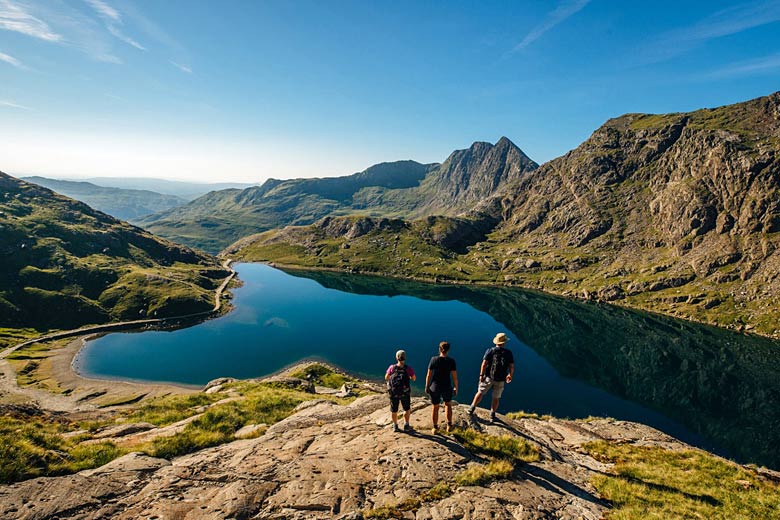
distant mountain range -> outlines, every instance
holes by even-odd
[[[0,329],[35,329],[32,333],[124,319],[171,316],[211,309],[213,303],[213,291],[227,273],[214,258],[160,238],[38,185],[20,180],[0,172],[0,307]]]
[[[163,179],[139,177],[95,177],[82,180],[101,186],[139,190],[145,190],[167,195],[171,195],[188,200],[192,200],[209,192],[227,189],[243,189],[254,185],[250,183],[235,183],[231,182],[209,183],[167,180]]]
[[[418,199],[403,212],[384,217],[430,215],[418,220],[333,215],[312,225],[278,230],[243,239],[226,251],[240,258],[425,279],[486,282],[537,288],[550,292],[613,302],[780,337],[780,105],[780,92],[754,100],[720,108],[665,115],[628,114],[608,121],[578,148],[537,168],[505,142],[513,161],[482,161],[483,169],[475,169],[478,153],[463,154],[469,179],[480,170],[478,190],[465,188],[464,176],[442,174],[459,152],[429,172],[418,188],[429,199]],[[492,187],[485,179],[499,180]]]
[[[31,177],[22,177],[23,180],[43,186],[68,197],[84,202],[93,208],[123,220],[133,220],[151,214],[167,210],[185,204],[188,200],[172,195],[166,195],[151,191],[100,186],[87,181],[75,181],[59,180],[35,176]]]
[[[468,149],[455,151],[441,164],[421,164],[414,161],[401,161],[377,164],[364,171],[346,177],[282,180],[270,179],[261,186],[238,190],[226,190],[209,193],[184,206],[140,219],[139,224],[158,235],[215,253],[243,236],[288,225],[310,224],[326,216],[358,214],[362,215],[412,218],[429,215],[456,215],[473,207],[538,166],[507,138],[502,138],[494,145],[482,142],[475,143]]]

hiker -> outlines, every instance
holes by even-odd
[[[391,413],[393,424],[393,432],[401,431],[398,425],[398,409],[400,403],[404,410],[404,431],[411,431],[410,418],[410,400],[411,394],[410,381],[416,381],[416,376],[413,369],[405,364],[406,358],[406,354],[404,350],[397,350],[396,355],[397,363],[389,366],[385,374],[391,405]]]
[[[451,401],[453,396],[457,394],[458,384],[455,360],[449,357],[450,344],[443,340],[439,345],[439,355],[431,358],[428,367],[425,388],[431,399],[432,405],[432,434],[436,435],[438,431],[438,417],[440,404],[443,400],[446,411],[446,433],[452,432],[452,410]]]
[[[514,361],[512,352],[504,347],[509,338],[505,333],[498,333],[493,340],[494,346],[486,351],[481,362],[478,390],[469,409],[469,415],[473,415],[476,407],[488,389],[492,389],[492,398],[490,420],[495,423],[496,417],[496,412],[505,384],[512,381],[514,370]]]

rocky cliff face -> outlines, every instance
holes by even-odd
[[[503,136],[495,145],[484,142],[476,142],[470,148],[453,152],[443,164],[423,181],[421,189],[429,193],[424,199],[415,214],[436,215],[456,215],[497,194],[509,183],[522,179],[524,175],[536,169],[538,165],[524,154],[520,148]]]
[[[675,295],[662,294],[659,299],[691,297],[699,307],[742,307],[780,293],[779,260],[776,251],[780,226],[780,93],[744,103],[691,113],[654,116],[631,114],[607,122],[579,147],[521,179],[501,202],[503,222],[496,229],[509,248],[499,248],[494,254],[510,255],[510,248],[539,260],[539,267],[564,271],[567,277],[576,279],[580,289],[614,300],[675,288]],[[747,322],[757,325],[761,306],[747,312]],[[579,255],[579,263],[566,260]]]

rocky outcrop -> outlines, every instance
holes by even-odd
[[[0,487],[0,514],[5,518],[167,518],[360,519],[365,512],[383,506],[394,506],[408,499],[418,499],[438,483],[450,481],[457,472],[484,461],[450,436],[433,436],[421,430],[430,426],[426,402],[416,398],[413,403],[413,424],[418,430],[408,434],[391,432],[386,397],[372,394],[343,407],[322,399],[303,403],[297,413],[270,427],[258,438],[237,441],[168,461],[131,453],[99,468],[68,476],[37,479]],[[509,419],[490,425],[481,414],[469,426],[487,433],[523,437],[539,447],[543,460],[518,467],[510,478],[484,486],[456,486],[448,496],[421,500],[415,510],[405,513],[404,519],[527,518],[601,519],[607,508],[589,482],[590,477],[608,467],[579,451],[577,447],[591,440],[603,439],[675,449],[684,446],[668,436],[642,425],[611,420],[597,420],[583,423],[563,420]],[[469,425],[464,406],[456,408],[456,423]]]

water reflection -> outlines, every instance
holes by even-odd
[[[718,444],[738,460],[755,462],[776,468],[780,467],[780,377],[780,342],[753,336],[747,336],[688,322],[606,305],[587,304],[518,289],[441,286],[363,276],[347,276],[335,273],[294,271],[288,274],[313,279],[325,287],[358,294],[377,295],[406,295],[429,300],[459,300],[489,314],[553,365],[562,375],[580,380],[658,411]]]

